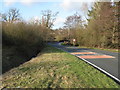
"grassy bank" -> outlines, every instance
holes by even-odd
[[[90,47],[83,46],[79,46],[77,47],[83,48],[96,49],[108,51],[113,52],[120,52],[118,49],[114,49],[106,48],[102,48]],[[61,45],[68,46],[72,46],[74,45],[70,44],[61,43]],[[77,45],[76,44],[76,46],[77,46]]]
[[[47,47],[43,49],[41,53],[39,53],[37,57],[33,58],[29,61],[3,74],[3,83],[1,87],[8,88],[22,87],[27,88],[29,87],[34,88],[118,88],[118,84],[115,83],[112,79],[108,77],[104,74],[94,68],[78,58],[67,53],[52,47],[48,46]]]
[[[118,49],[114,49],[104,48],[99,48],[91,47],[79,46],[81,48],[86,48],[93,49],[97,49],[106,51],[115,52],[120,52]]]

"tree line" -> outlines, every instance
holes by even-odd
[[[45,45],[45,42],[50,40],[54,39],[53,34],[53,30],[51,29],[58,13],[59,12],[54,13],[50,10],[46,10],[41,12],[42,18],[39,20],[34,20],[29,22],[25,22],[23,18],[21,17],[20,12],[18,9],[14,8],[10,9],[9,8],[8,12],[4,13],[1,13],[2,18],[1,23],[2,21],[2,41],[3,47],[13,47],[15,48],[24,55],[28,57],[30,57],[37,54],[38,52],[42,50]]]
[[[120,36],[119,38],[120,26],[120,2],[96,2],[91,9],[92,10],[88,10],[88,16],[87,21],[83,21],[81,15],[78,13],[74,13],[76,14],[67,17],[65,22],[65,26],[62,28],[56,31],[56,32],[58,35],[56,36],[56,40],[58,40],[58,41],[63,39],[70,40],[72,44],[72,39],[76,39],[76,44],[82,46],[94,47],[105,48],[116,48],[120,47],[120,42],[119,44]]]
[[[41,18],[40,20],[34,20],[30,22],[25,22],[22,18],[18,9],[14,8],[9,10],[8,12],[1,14],[2,16],[2,32],[3,42],[3,46],[7,45],[10,46],[14,46],[18,47],[19,50],[28,54],[29,57],[29,52],[31,55],[31,52],[36,53],[42,49],[44,45],[43,44],[48,41],[70,40],[72,44],[74,42],[71,40],[75,39],[76,41],[76,43],[74,44],[81,46],[95,47],[104,48],[118,48],[120,45],[119,41],[120,39],[119,35],[120,29],[120,2],[96,2],[90,10],[88,10],[88,16],[87,20],[82,20],[82,16],[78,13],[76,11],[76,13],[72,15],[67,17],[65,23],[64,22],[64,27],[57,30],[52,30],[52,26],[54,26],[54,23],[56,19],[58,12],[54,13],[50,10],[46,10],[41,12],[42,17]],[[34,50],[35,52],[32,51]]]

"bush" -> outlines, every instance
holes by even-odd
[[[37,53],[42,49],[44,45],[42,44],[44,44],[41,31],[39,31],[43,28],[41,26],[37,25],[28,24],[21,22],[19,23],[3,23],[2,30],[3,41],[3,45],[12,46],[14,46],[18,48],[16,49],[24,55],[29,57],[36,54]]]

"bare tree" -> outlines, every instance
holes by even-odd
[[[68,33],[68,38],[70,39],[71,38],[75,38],[76,35],[75,34],[77,29],[83,28],[82,27],[82,22],[84,21],[81,20],[81,16],[76,12],[74,15],[70,16],[67,17],[65,23],[64,22],[66,29],[67,27]]]
[[[7,22],[12,23],[15,21],[20,20],[20,15],[19,10],[15,9],[17,8],[11,8],[13,9],[8,9],[10,10],[6,13],[2,14],[2,17],[3,21]]]
[[[82,23],[81,16],[76,12],[74,15],[70,16],[67,17],[65,23],[64,23],[66,27],[73,28],[77,28],[75,27],[81,26]]]
[[[42,19],[42,24],[46,26],[47,28],[51,28],[52,27],[54,22],[56,18],[55,17],[57,16],[58,12],[54,13],[53,14],[51,10],[44,10],[46,11],[42,11],[42,16],[43,14]]]

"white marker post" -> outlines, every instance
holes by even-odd
[[[75,46],[76,39],[73,39],[73,45]]]

